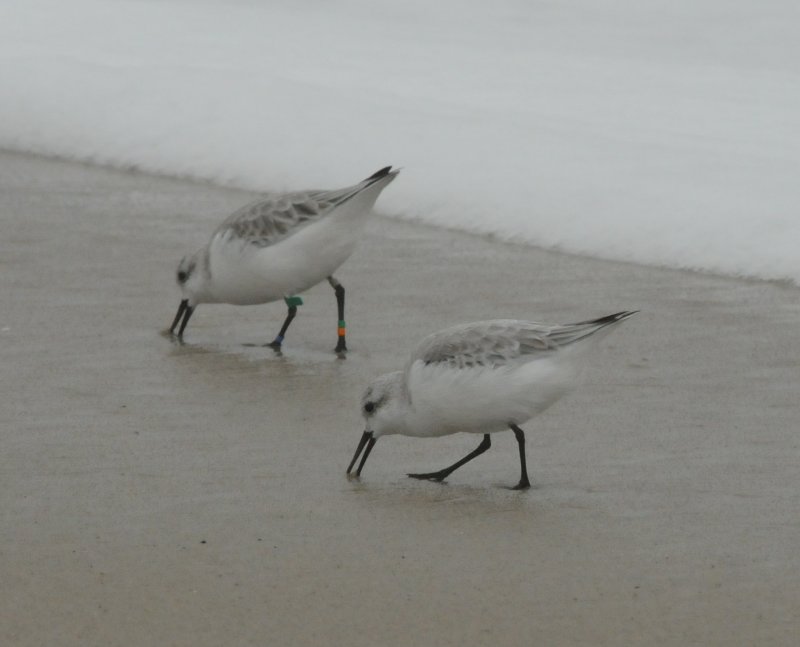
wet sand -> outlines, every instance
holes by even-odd
[[[282,357],[255,345],[272,340],[286,312],[283,303],[257,307],[200,306],[180,347],[161,335],[179,303],[173,277],[178,258],[200,246],[221,217],[253,196],[244,192],[15,154],[0,154],[2,451],[0,455],[1,644],[38,646],[257,645],[441,646],[618,645],[795,645],[800,634],[800,291],[786,286],[584,259],[383,218],[373,219],[357,252],[337,275],[347,288],[350,355],[341,361],[332,352],[336,333],[335,298],[327,283],[310,290],[290,331]],[[633,307],[643,311],[603,342],[581,388],[527,426],[531,491],[507,491],[519,475],[514,435],[496,434],[490,451],[452,475],[447,484],[411,481],[404,473],[441,468],[475,448],[477,437],[460,435],[434,440],[393,437],[379,440],[359,483],[343,475],[362,430],[357,401],[369,377],[401,366],[408,350],[423,335],[449,324],[499,316],[570,322]]]

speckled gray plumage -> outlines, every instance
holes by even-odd
[[[590,321],[561,325],[551,325],[521,320],[492,320],[458,325],[435,333],[422,340],[411,356],[408,366],[419,360],[427,365],[434,364],[446,365],[450,368],[468,368],[478,366],[500,367],[534,359],[534,354],[546,355],[594,334],[602,329],[628,318],[634,312],[623,312]]]
[[[272,245],[304,227],[325,217],[336,207],[353,195],[354,188],[335,191],[313,191],[282,194],[267,194],[262,198],[239,209],[226,219],[218,228],[214,235],[241,239],[245,243],[259,247],[266,247]]]

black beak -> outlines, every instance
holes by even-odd
[[[169,332],[174,335],[175,329],[182,317],[183,317],[177,336],[181,339],[185,328],[195,308],[188,306],[188,299],[183,299],[180,303],[177,313],[170,327]]]
[[[365,431],[362,436],[359,442],[355,453],[352,460],[347,469],[347,475],[350,475],[351,471],[363,449],[364,453],[355,475],[360,476],[361,472],[368,457],[376,441],[371,431]]]

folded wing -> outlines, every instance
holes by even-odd
[[[261,248],[276,244],[304,227],[329,215],[338,207],[374,183],[390,174],[392,167],[385,167],[357,185],[331,191],[319,190],[265,194],[262,198],[239,209],[227,218],[216,230],[214,237],[235,238],[244,244]]]
[[[429,336],[422,341],[410,358],[407,368],[419,360],[426,365],[440,365],[456,369],[478,367],[500,367],[533,360],[550,355],[558,350],[582,340],[635,314],[634,312],[621,312],[594,320],[564,325],[551,325],[519,320],[494,320],[465,324],[440,331]]]

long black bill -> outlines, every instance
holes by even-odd
[[[356,472],[356,476],[360,476],[361,472],[368,457],[376,441],[371,431],[365,431],[362,435],[352,460],[347,469],[347,475],[350,475],[351,472],[362,451],[366,447],[361,461]]]
[[[188,299],[183,299],[180,303],[177,313],[169,329],[170,333],[174,334],[174,331],[185,311],[188,306]]]
[[[195,309],[188,305],[188,299],[184,299],[180,302],[178,310],[169,330],[170,334],[174,334],[175,329],[182,317],[183,317],[178,333],[178,337],[182,337],[185,328],[194,310]]]

